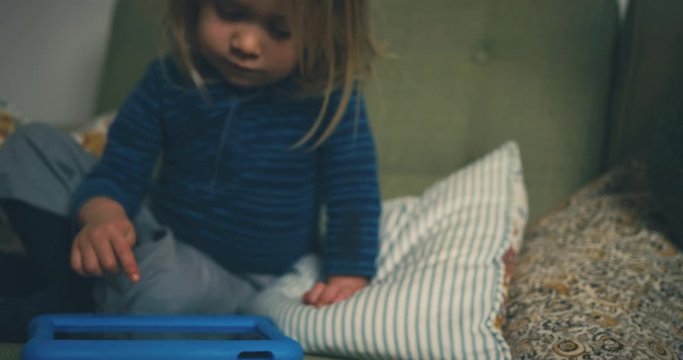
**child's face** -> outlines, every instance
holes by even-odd
[[[290,32],[286,13],[285,0],[209,0],[203,2],[199,17],[198,28],[198,39],[203,53],[209,61],[223,76],[231,84],[242,87],[256,87],[271,84],[286,77],[293,72],[297,64],[297,56],[293,38]]]

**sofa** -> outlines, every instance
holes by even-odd
[[[653,145],[652,133],[683,77],[683,27],[676,14],[683,13],[683,2],[676,0],[632,0],[623,18],[615,0],[435,0],[423,1],[393,0],[373,3],[376,35],[385,50],[365,91],[377,143],[382,197],[388,199],[417,194],[436,182],[477,159],[508,140],[515,141],[519,149],[528,201],[528,222],[521,246],[510,260],[499,324],[509,351],[502,358],[537,359],[683,359],[683,255],[670,239],[669,225],[652,198],[647,179],[647,155]],[[163,1],[119,0],[116,6],[111,36],[96,104],[97,114],[115,110],[149,61],[160,52]],[[0,359],[17,359],[22,344],[1,344]],[[311,354],[306,357],[313,359],[331,354]]]

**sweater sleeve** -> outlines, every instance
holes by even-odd
[[[72,199],[71,215],[75,220],[81,207],[90,199],[100,196],[110,198],[121,204],[130,218],[134,218],[149,187],[151,177],[161,146],[161,91],[160,86],[162,79],[161,64],[158,60],[149,65],[142,78],[120,108],[116,117],[109,129],[105,151],[101,159],[80,184]]]
[[[321,169],[322,195],[326,208],[327,222],[323,253],[323,270],[325,276],[336,275],[347,275],[373,277],[376,271],[376,258],[378,254],[378,233],[380,210],[380,200],[374,139],[367,117],[365,102],[361,95],[354,92],[343,118],[331,136],[322,144],[320,163]]]

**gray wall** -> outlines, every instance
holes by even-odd
[[[0,0],[0,96],[8,101],[27,118],[63,125],[83,121],[91,116],[108,37],[114,0]]]

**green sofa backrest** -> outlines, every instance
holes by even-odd
[[[601,167],[612,72],[612,57],[618,22],[614,0],[431,0],[427,1],[391,0],[381,2],[378,31],[396,57],[384,60],[378,67],[377,82],[368,89],[378,143],[383,190],[386,196],[417,192],[431,182],[482,155],[507,139],[515,139],[520,145],[533,218],[555,205],[597,173]]]
[[[377,63],[375,77],[367,88],[368,101],[378,145],[381,184],[384,198],[420,193],[427,185],[484,154],[509,138],[520,144],[533,218],[545,212],[601,170],[605,154],[605,140],[613,66],[613,55],[618,26],[618,10],[614,0],[394,0],[374,0],[376,32],[380,41],[388,46],[389,55]],[[163,10],[163,1],[120,0],[117,5],[108,56],[97,107],[101,111],[116,108],[141,74],[146,63],[159,53],[159,25]]]
[[[632,157],[642,155],[651,150],[652,133],[673,102],[680,100],[675,97],[680,95],[683,90],[683,22],[680,17],[683,12],[683,0],[630,0],[631,5],[628,12],[624,29],[621,35],[621,42],[614,95],[613,108],[608,136],[608,164],[613,165]]]

